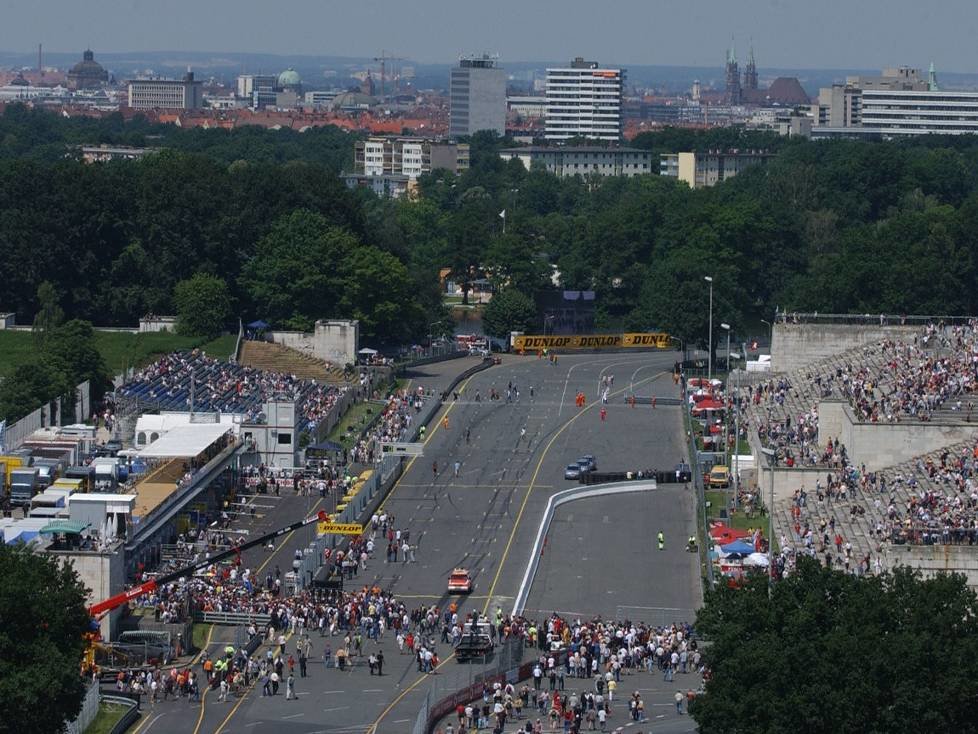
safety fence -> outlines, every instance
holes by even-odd
[[[705,579],[708,586],[712,587],[715,583],[713,565],[709,557],[709,525],[707,519],[707,507],[705,495],[704,477],[715,464],[715,455],[709,451],[710,457],[706,456],[706,452],[699,452],[697,447],[695,434],[692,430],[692,418],[689,407],[686,407],[683,414],[684,425],[687,433],[687,450],[692,468],[692,479],[696,492],[697,499],[699,534],[702,540],[699,544],[701,566],[705,568]],[[682,383],[683,387],[683,405],[689,406],[688,384],[685,378]]]
[[[780,312],[775,315],[775,323],[788,325],[809,323],[867,325],[892,326],[917,325],[942,322],[946,324],[966,324],[975,318],[974,316],[882,314],[842,314],[794,312]]]
[[[429,734],[437,722],[454,711],[458,705],[465,705],[481,697],[485,686],[492,688],[494,683],[514,683],[530,677],[536,658],[521,665],[526,646],[522,638],[513,638],[499,645],[490,655],[482,659],[484,667],[480,670],[474,662],[467,663],[464,674],[459,674],[460,667],[453,673],[448,672],[432,679],[421,705],[411,734]]]
[[[267,627],[271,620],[270,614],[252,613],[220,612],[214,611],[195,611],[194,616],[194,621],[198,623],[213,624],[224,626],[246,626],[253,624],[259,628]]]
[[[81,711],[75,719],[65,725],[64,734],[83,734],[98,714],[99,704],[99,686],[97,682],[90,682],[84,696]]]

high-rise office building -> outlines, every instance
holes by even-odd
[[[128,107],[135,109],[197,109],[202,107],[202,83],[195,80],[193,72],[188,71],[182,80],[160,79],[135,79],[128,82]]]
[[[873,137],[890,138],[929,134],[978,134],[978,93],[940,90],[933,65],[925,76],[920,70],[906,67],[887,69],[878,77],[848,77],[845,84],[838,84],[820,90],[817,104],[812,106],[812,138],[845,137]]]
[[[547,69],[546,86],[546,114],[545,139],[558,141],[579,137],[603,140],[618,141],[622,135],[622,101],[625,70],[616,68],[603,68],[597,62],[587,61],[578,56],[568,67]]]
[[[458,65],[451,70],[450,81],[450,116],[449,135],[454,137],[471,135],[482,130],[490,130],[504,136],[507,108],[505,71],[497,66],[497,59],[485,54],[460,58]]]

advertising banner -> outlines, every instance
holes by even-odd
[[[628,333],[619,334],[585,335],[520,335],[513,338],[514,350],[532,352],[544,349],[596,349],[619,348],[644,348],[669,349],[672,345],[672,338],[666,333]]]

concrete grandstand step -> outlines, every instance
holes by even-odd
[[[345,382],[347,379],[342,369],[322,360],[315,358],[293,349],[277,344],[261,341],[244,341],[239,360],[240,364],[268,371],[292,374],[300,378],[316,380],[322,382]]]

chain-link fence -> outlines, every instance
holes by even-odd
[[[439,671],[446,673],[433,678],[421,704],[411,734],[428,734],[439,720],[452,713],[458,705],[465,705],[481,697],[484,687],[492,687],[494,683],[515,683],[529,676],[532,662],[521,665],[526,647],[523,638],[512,638],[494,648],[492,652],[481,658],[475,657],[449,671]]]

